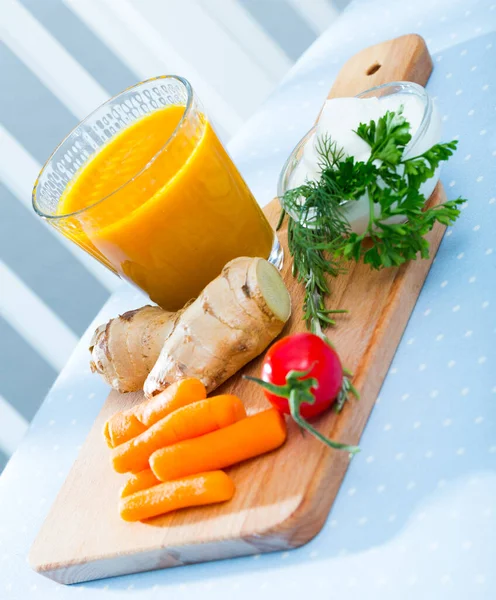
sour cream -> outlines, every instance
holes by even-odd
[[[327,100],[316,125],[295,149],[292,156],[288,159],[280,179],[279,192],[280,197],[288,189],[297,187],[309,180],[318,180],[320,176],[318,145],[318,140],[328,135],[347,156],[352,156],[358,161],[367,161],[371,153],[370,146],[354,132],[361,123],[368,123],[372,120],[376,121],[388,111],[398,112],[401,108],[405,118],[411,127],[412,140],[405,150],[404,157],[412,157],[421,154],[435,144],[439,143],[441,138],[441,120],[438,112],[425,90],[416,84],[408,83],[396,83],[381,86],[380,90],[391,87],[393,92],[386,95],[367,97],[338,98]],[[361,233],[366,229],[369,218],[369,207],[367,194],[357,201],[353,201],[343,204],[343,210],[354,232]],[[428,200],[439,179],[439,171],[423,185],[420,190]],[[402,222],[401,217],[397,217],[393,222]]]

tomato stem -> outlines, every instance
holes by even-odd
[[[360,452],[359,447],[334,441],[324,436],[315,428],[311,425],[301,416],[300,409],[302,402],[307,402],[307,400],[303,400],[299,394],[297,388],[290,391],[289,401],[289,405],[292,418],[299,426],[307,431],[330,448],[347,451],[352,455]]]
[[[244,378],[256,383],[274,395],[288,399],[289,408],[291,416],[298,425],[329,447],[334,449],[348,451],[352,456],[361,450],[358,447],[333,441],[323,435],[303,418],[301,414],[300,408],[303,403],[311,404],[315,404],[315,397],[311,390],[318,387],[318,381],[314,378],[305,378],[312,371],[314,364],[306,371],[297,371],[293,370],[288,373],[286,377],[286,384],[282,385],[273,384],[254,377],[245,375]]]

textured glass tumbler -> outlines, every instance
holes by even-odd
[[[279,267],[282,261],[282,252],[276,236],[241,176],[219,140],[189,83],[181,77],[163,76],[137,84],[109,100],[80,123],[56,149],[43,168],[33,190],[33,207],[41,217],[115,273],[143,289],[153,301],[168,310],[177,310],[199,293],[207,283],[217,276],[228,261],[238,256],[261,256]]]

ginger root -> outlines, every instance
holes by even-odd
[[[165,340],[173,330],[178,313],[169,312],[155,306],[146,306],[127,312],[97,328],[90,343],[91,360],[90,365],[92,372],[98,371],[109,385],[120,392],[137,391],[141,389],[148,374],[155,364]]]
[[[218,277],[208,284],[197,299],[175,314],[156,307],[146,306],[124,314],[97,328],[90,346],[92,370],[99,372],[112,387],[121,392],[136,391],[143,388],[147,397],[151,398],[179,379],[194,377],[201,380],[209,393],[265,349],[281,331],[292,312],[289,294],[278,270],[264,259],[241,257],[229,262]]]

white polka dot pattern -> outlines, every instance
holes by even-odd
[[[444,138],[460,138],[459,150],[442,174],[449,196],[463,195],[471,199],[458,224],[446,234],[362,439],[362,452],[353,461],[322,533],[306,547],[291,551],[63,587],[32,572],[26,561],[27,551],[109,390],[87,367],[87,333],[34,420],[30,432],[0,479],[0,599],[20,600],[82,597],[86,599],[124,598],[143,599],[164,597],[201,600],[297,598],[311,594],[350,600],[379,597],[383,600],[430,598],[485,600],[496,597],[496,523],[494,503],[496,496],[496,379],[494,375],[496,326],[491,308],[496,276],[492,224],[496,219],[495,177],[496,131],[494,126],[496,35],[484,36],[495,29],[496,5],[487,1],[423,0],[402,2],[355,0],[336,25],[323,35],[283,81],[280,88],[232,142],[229,149],[261,204],[267,203],[275,193],[277,177],[287,154],[310,126],[341,63],[361,47],[416,29],[428,40],[436,67],[428,86],[445,117]],[[107,304],[91,327],[146,300],[125,285]]]

